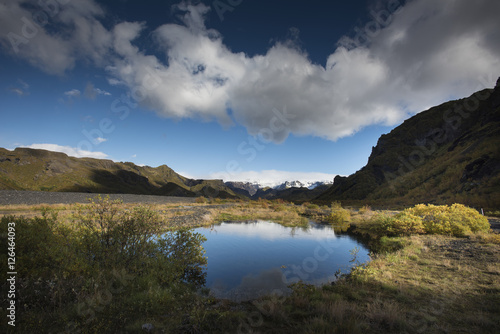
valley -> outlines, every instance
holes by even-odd
[[[0,205],[1,223],[15,222],[20,260],[18,266],[19,275],[23,278],[23,289],[44,289],[48,302],[34,294],[24,294],[21,301],[38,307],[18,312],[23,321],[19,326],[28,331],[39,326],[56,330],[66,329],[68,319],[73,330],[100,331],[117,325],[130,332],[139,331],[144,324],[152,324],[157,332],[205,331],[218,333],[248,330],[267,332],[305,331],[325,332],[333,330],[354,333],[379,333],[459,331],[473,333],[489,333],[500,324],[497,310],[500,306],[497,263],[500,259],[500,237],[492,232],[468,232],[462,236],[394,230],[386,223],[403,212],[373,210],[369,207],[342,207],[337,203],[327,206],[306,203],[297,205],[279,200],[258,200],[252,201],[197,198],[179,202],[177,197],[168,202],[127,203],[95,196],[89,203],[25,204]],[[274,269],[278,273],[287,271],[304,278],[328,258],[336,262],[336,257],[343,257],[348,265],[335,273],[333,282],[317,286],[295,281],[282,291],[271,276],[253,274],[243,280],[251,287],[261,278],[265,287],[277,287],[272,294],[248,300],[240,292],[232,291],[229,300],[219,286],[212,293],[206,287],[201,295],[191,288],[178,286],[176,277],[164,277],[166,272],[155,265],[123,267],[126,254],[113,256],[104,262],[113,261],[113,271],[107,268],[91,269],[101,263],[79,258],[79,240],[95,248],[94,252],[110,252],[115,246],[95,243],[86,237],[84,226],[93,227],[90,217],[108,216],[113,211],[116,218],[139,214],[139,220],[124,220],[132,224],[147,223],[145,232],[154,227],[156,232],[173,242],[175,234],[186,242],[183,252],[193,257],[177,254],[179,260],[192,261],[189,271],[195,285],[204,284],[202,252],[204,240],[196,231],[216,235],[219,229],[244,223],[245,236],[250,232],[248,226],[261,223],[262,227],[278,224],[292,229],[290,236],[293,241],[296,231],[310,237],[312,225],[330,229],[335,236],[327,242],[311,238],[313,249],[298,254],[299,266],[288,264]],[[369,262],[364,260],[356,247],[342,251],[334,243],[349,234],[370,250]],[[74,286],[80,282],[84,271],[87,284],[107,283],[134,284],[132,289],[109,290],[95,286],[97,290],[85,292]],[[94,236],[121,235],[121,222],[95,231]],[[239,249],[244,246],[236,234],[227,240]],[[47,274],[43,258],[57,265]],[[469,218],[484,223],[484,217],[471,211]],[[139,195],[131,200],[152,200],[149,196]],[[51,292],[50,284],[56,284],[58,290]],[[467,317],[461,316],[465,304],[467,308]],[[265,239],[273,236],[266,227]],[[46,277],[46,283],[37,283],[40,277]],[[178,263],[172,258],[163,265]],[[43,192],[38,192],[39,201],[43,202]],[[113,303],[100,298],[109,295]],[[168,321],[163,317],[166,309],[169,313]],[[120,309],[112,308],[115,303],[122,305]],[[274,247],[274,242],[268,243],[268,247]],[[58,278],[64,269],[64,278]],[[65,299],[56,299],[61,293]],[[461,219],[457,211],[455,220]]]
[[[500,58],[500,0],[263,1],[197,0],[148,1],[62,0],[0,0],[0,260],[5,268],[0,275],[2,321],[0,333],[14,333],[289,334],[481,334],[500,333]]]
[[[191,197],[203,196],[209,198],[234,199],[280,199],[299,203],[313,201],[320,204],[328,204],[333,201],[359,206],[366,205],[390,207],[403,207],[420,203],[447,204],[460,203],[489,210],[496,210],[500,205],[500,83],[495,88],[482,90],[466,98],[445,103],[422,112],[410,118],[387,134],[381,136],[373,149],[366,166],[350,176],[336,176],[334,180],[320,180],[309,182],[294,180],[262,186],[258,181],[246,182],[226,180],[198,180],[186,178],[165,165],[157,167],[138,166],[130,162],[116,162],[109,160],[70,157],[63,153],[19,147],[12,151],[0,147],[0,189],[63,192],[109,193]]]

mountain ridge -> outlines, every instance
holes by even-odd
[[[0,189],[11,190],[34,190],[68,192],[111,193],[145,194],[190,197],[200,196],[228,198],[236,198],[241,197],[224,185],[223,180],[199,180],[189,179],[180,175],[166,165],[156,167],[138,166],[130,162],[116,162],[104,159],[70,157],[64,153],[44,150],[18,147],[12,151],[0,147]]]
[[[315,199],[321,202],[339,201],[355,204],[378,204],[403,206],[421,203],[450,204],[457,202],[472,206],[496,208],[500,205],[500,78],[495,88],[481,90],[466,98],[447,102],[417,114],[378,139],[377,145],[373,147],[367,164],[357,172],[347,177],[336,176],[333,186]]]

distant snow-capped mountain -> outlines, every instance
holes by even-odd
[[[326,185],[332,185],[334,181],[300,181],[297,180],[293,181],[278,182],[272,183],[273,182],[260,183],[259,181],[249,182],[225,182],[225,185],[234,190],[238,190],[238,189],[246,191],[252,196],[259,190],[269,188],[279,191],[291,188],[307,188],[310,190],[314,189],[319,186]]]
[[[277,190],[282,190],[290,188],[307,188],[311,190],[314,189],[319,186],[324,185],[329,185],[333,184],[333,181],[310,181],[302,182],[297,180],[295,181],[287,181],[278,185],[274,186],[273,188]]]

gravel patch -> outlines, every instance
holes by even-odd
[[[93,198],[99,194],[87,193],[65,192],[22,191],[10,190],[0,190],[0,205],[23,205],[54,204],[88,203],[88,198]],[[152,195],[118,194],[109,194],[110,198],[113,200],[120,199],[125,203],[159,204],[186,203],[194,203],[196,198],[188,197],[158,196]],[[102,194],[102,196],[106,196],[107,194]]]
[[[491,229],[496,232],[499,233],[500,233],[500,218],[496,217],[488,217],[488,221],[489,221],[491,225]]]

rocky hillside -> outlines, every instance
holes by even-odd
[[[245,195],[243,196],[249,197],[253,196],[259,189],[260,188],[258,184],[249,182],[248,182],[227,181],[229,182],[225,182],[225,185],[232,189],[235,193]]]
[[[419,203],[463,203],[467,205],[495,209],[500,208],[500,78],[495,88],[482,90],[467,98],[448,102],[420,113],[409,119],[386,135],[382,135],[373,149],[366,166],[351,176],[335,178],[334,185],[316,199],[327,203],[334,200],[356,204],[408,205]]]
[[[146,166],[141,167],[129,162],[124,163],[90,158],[78,158],[70,157],[63,153],[25,148],[16,148],[13,152],[0,147],[0,189],[23,190],[34,190],[68,192],[112,193],[144,194],[192,197],[197,196],[228,198],[234,198],[239,197],[220,180],[198,180],[188,179],[178,174],[165,165],[154,168]]]

